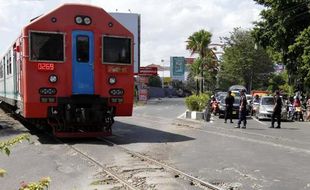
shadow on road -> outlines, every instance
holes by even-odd
[[[113,135],[106,138],[112,141],[117,144],[121,144],[144,143],[159,143],[178,142],[194,140],[194,138],[172,133],[154,129],[152,129],[136,125],[132,125],[125,123],[116,121],[112,127]],[[53,144],[66,143],[71,145],[76,144],[95,144],[110,145],[99,138],[73,138],[61,139],[58,141],[45,133],[38,131],[31,133],[37,136],[40,143],[45,144]]]
[[[144,127],[136,125],[131,125],[126,123],[120,122],[115,122],[114,126],[113,133],[115,136],[110,138],[113,138],[113,142],[117,142],[119,144],[143,143],[159,143],[178,142],[194,140],[194,138],[189,137],[182,135],[177,134],[149,128]]]

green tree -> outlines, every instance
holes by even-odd
[[[272,92],[275,92],[275,90],[279,90],[279,86],[285,85],[286,83],[286,81],[283,75],[284,74],[274,74],[270,77],[269,82],[268,90]]]
[[[309,7],[310,3],[309,0],[288,0],[284,1],[276,0],[253,0],[267,9],[262,10],[260,14],[262,19],[258,22],[255,23],[255,27],[253,33],[257,42],[265,48],[269,50],[272,54],[275,61],[281,62],[285,64],[291,78],[297,78],[295,75],[300,72],[297,61],[299,55],[295,54],[289,53],[289,46],[294,44],[296,39],[302,31],[310,25],[310,14]]]
[[[243,30],[239,28],[235,28],[230,37],[224,38],[225,42],[224,49],[224,53],[222,57],[220,69],[219,73],[220,89],[227,89],[229,86],[237,84],[246,86],[247,90],[258,89],[264,89],[268,82],[268,78],[274,70],[272,62],[270,58],[266,52],[261,46],[257,46],[253,37],[252,36],[250,31]]]
[[[212,34],[211,33],[203,29],[199,31],[194,33],[190,36],[188,37],[186,49],[191,51],[191,54],[198,54],[200,59],[200,67],[199,71],[200,77],[200,92],[203,93],[203,82],[205,65],[210,64],[209,60],[211,53],[209,52],[213,51],[208,47],[211,41]]]
[[[202,62],[201,58],[198,58],[189,66],[190,70],[189,68],[190,74],[189,72],[188,78],[189,80],[193,80],[196,81],[196,86],[195,91],[196,89],[196,95],[198,95],[200,90],[198,89],[200,89],[199,84],[199,80],[201,72],[201,68]]]
[[[310,89],[310,26],[304,30],[297,38],[295,43],[289,47],[289,53],[295,55],[297,58],[296,68],[297,74],[297,78],[301,79],[302,81],[304,90],[309,91]]]
[[[162,82],[159,76],[150,76],[149,79],[149,86],[156,87],[161,87],[162,86]]]
[[[274,74],[270,77],[268,86],[268,90],[272,92],[274,92],[276,90],[280,90],[282,92],[287,94],[291,96],[294,94],[294,90],[293,86],[288,84],[288,76],[287,71],[286,71],[279,74]]]

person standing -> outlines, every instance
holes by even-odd
[[[276,91],[275,94],[276,95],[275,98],[275,103],[272,116],[271,120],[271,124],[270,128],[274,128],[275,118],[277,118],[277,122],[278,124],[276,128],[281,128],[281,116],[282,104],[282,100],[280,96],[280,92],[278,91]]]
[[[232,114],[233,108],[234,98],[231,94],[231,91],[228,91],[228,93],[225,99],[226,108],[225,111],[225,122],[223,123],[227,123],[227,120],[229,116],[230,122],[231,123],[233,123],[232,118]]]
[[[241,123],[243,120],[243,124],[242,128],[244,128],[245,130],[247,122],[246,117],[246,108],[247,102],[245,94],[245,90],[243,89],[240,94],[241,95],[240,100],[239,114],[239,118],[238,125],[234,128],[240,128]]]
[[[259,96],[260,95],[256,94],[253,100],[253,103],[259,103],[260,99],[259,100]]]

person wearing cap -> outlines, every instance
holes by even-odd
[[[275,98],[275,103],[272,116],[271,119],[271,124],[270,128],[274,128],[274,125],[275,121],[275,118],[277,118],[277,123],[278,123],[277,127],[275,127],[276,128],[281,128],[281,115],[282,105],[282,101],[280,96],[280,92],[278,91],[276,91],[275,94],[276,95]]]
[[[246,117],[246,108],[247,102],[245,94],[245,90],[243,89],[240,94],[241,95],[240,98],[239,116],[239,118],[238,125],[234,128],[240,128],[241,123],[243,120],[243,124],[242,128],[245,129],[246,127],[247,122]]]

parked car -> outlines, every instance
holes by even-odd
[[[275,101],[273,96],[264,96],[262,97],[261,97],[258,109],[257,108],[256,115],[257,119],[261,120],[266,119],[266,120],[271,119],[273,113],[273,109],[275,104]],[[281,119],[283,120],[287,120],[287,111],[285,103],[282,98],[282,105]]]
[[[235,97],[240,97],[240,91],[237,91],[233,90],[232,92],[231,90],[231,95]]]
[[[246,111],[247,109],[247,115],[250,115],[252,113],[253,103],[253,99],[252,95],[248,94],[246,94],[247,104]]]
[[[220,91],[220,92],[215,93],[215,97],[218,102],[220,102],[223,98],[224,100],[227,95],[227,92]]]
[[[240,97],[234,97],[235,101],[234,101],[232,114],[234,118],[237,118],[239,114],[239,113]],[[225,102],[225,98],[221,100],[219,106],[219,118],[223,118],[225,115],[226,106]]]
[[[234,86],[230,86],[229,89],[231,91],[236,91],[240,92],[242,90],[248,91],[247,90],[244,86],[240,85],[232,85]]]

